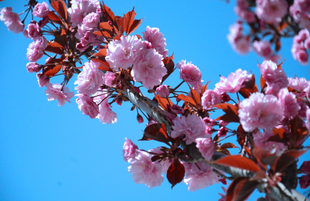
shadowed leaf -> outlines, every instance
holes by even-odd
[[[185,169],[182,163],[176,158],[175,158],[173,163],[170,166],[167,171],[167,178],[170,184],[172,184],[171,188],[173,188],[176,184],[181,182],[183,180],[185,173]]]
[[[63,46],[58,43],[54,41],[55,42],[48,42],[48,45],[45,50],[46,51],[58,54],[62,54],[64,53],[63,48]]]
[[[66,4],[61,0],[51,0],[51,5],[52,7],[59,15],[60,16],[66,21],[67,21],[67,11]]]
[[[256,181],[249,181],[249,178],[241,177],[234,180],[229,187],[227,191],[226,201],[243,201],[247,199],[251,194],[259,183]]]
[[[260,171],[260,169],[258,165],[256,163],[249,159],[245,157],[243,157],[239,155],[231,155],[222,158],[216,161],[213,161],[212,163],[226,166],[230,166],[247,170],[255,172]]]
[[[62,20],[52,11],[49,11],[48,18],[55,23],[61,25],[62,24]]]
[[[213,106],[219,109],[221,109],[226,113],[215,120],[222,120],[226,122],[238,122],[239,124],[240,120],[238,114],[238,108],[235,106],[231,104],[227,103],[223,103]]]
[[[165,127],[164,124],[158,123],[154,124],[152,124],[146,127],[144,131],[144,134],[141,140],[143,141],[146,140],[146,141],[150,140],[154,140],[166,143],[167,145],[170,140],[170,137],[168,135]]]

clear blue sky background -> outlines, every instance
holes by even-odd
[[[96,119],[91,119],[80,112],[73,97],[71,104],[66,103],[64,107],[58,107],[56,101],[48,102],[43,88],[38,87],[36,76],[27,72],[25,66],[27,62],[26,55],[26,50],[31,40],[7,31],[5,25],[1,22],[0,52],[2,76],[0,83],[1,94],[0,105],[1,110],[0,117],[0,201],[47,201],[70,200],[79,201],[90,200],[94,201],[103,200],[163,200],[216,200],[221,197],[216,193],[222,192],[220,185],[214,185],[202,190],[194,192],[189,192],[185,184],[177,184],[172,191],[166,179],[161,186],[150,189],[143,185],[135,184],[127,170],[128,164],[122,159],[122,147],[125,137],[132,139],[140,148],[147,149],[157,147],[161,143],[137,142],[142,136],[142,131],[146,124],[138,125],[135,112],[130,112],[131,104],[125,104],[121,107],[113,104],[113,109],[118,115],[118,123],[113,125],[103,125]],[[140,34],[146,26],[159,27],[165,37],[170,54],[174,53],[175,62],[185,59],[191,61],[201,69],[204,82],[211,81],[210,85],[212,89],[219,79],[219,74],[226,76],[238,68],[254,72],[259,77],[257,63],[263,60],[252,52],[246,56],[237,55],[231,48],[226,39],[229,25],[235,22],[236,17],[233,11],[234,1],[228,4],[220,0],[190,1],[180,0],[176,1],[124,0],[106,0],[105,3],[118,15],[122,15],[134,7],[138,18],[145,18],[140,27],[135,33]],[[302,76],[309,80],[309,66],[302,66],[293,60],[290,52],[291,44],[291,38],[283,43],[282,55],[285,60],[283,67],[289,77]],[[0,7],[12,6],[15,12],[19,13],[23,11],[23,6],[28,1],[12,1],[6,0],[0,3]],[[166,82],[173,86],[180,82],[178,73]],[[74,88],[73,81],[69,85],[71,92]],[[259,195],[255,194],[250,200],[254,200]],[[302,159],[309,158],[309,152]],[[54,78],[53,83],[61,82]]]

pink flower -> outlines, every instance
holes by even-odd
[[[271,23],[275,23],[280,22],[286,13],[287,13],[288,5],[286,1],[287,0],[257,0],[256,5],[256,13],[259,18]]]
[[[90,118],[94,118],[99,114],[99,110],[98,105],[94,102],[92,98],[91,98],[87,95],[80,94],[76,100],[77,104],[78,104],[78,108],[81,110],[84,115],[88,115]]]
[[[36,4],[36,5],[33,10],[33,15],[37,17],[43,18],[47,16],[48,16],[49,12],[49,7],[47,3],[45,2],[40,3]]]
[[[131,159],[134,159],[138,154],[138,149],[137,145],[134,144],[130,139],[126,138],[125,137],[125,141],[123,147],[123,156],[125,161],[127,162]]]
[[[171,109],[171,111],[177,114],[183,114],[184,113],[184,109],[181,107],[177,105],[172,105],[170,109]]]
[[[286,74],[282,68],[278,68],[278,67],[274,62],[265,60],[264,59],[263,63],[258,65],[259,69],[260,68],[262,76],[266,81],[267,85],[266,94],[270,94],[277,95],[280,89],[287,87],[289,82],[288,81]]]
[[[310,85],[310,81],[308,81],[303,77],[300,78],[296,77],[294,78],[288,78],[288,82],[289,81],[288,87],[290,87],[300,92],[305,91],[305,89],[309,87]]]
[[[201,105],[202,105],[204,109],[211,109],[212,107],[213,106],[221,103],[221,95],[215,91],[211,90],[209,90],[209,89],[205,91],[201,99],[202,99]]]
[[[261,56],[266,58],[270,58],[272,56],[273,52],[273,50],[271,48],[271,43],[268,41],[254,41],[253,43],[253,47],[256,53]]]
[[[217,134],[218,134],[219,137],[225,137],[227,135],[228,131],[229,130],[225,127],[220,127],[220,129],[219,129]]]
[[[48,95],[48,101],[54,100],[58,100],[58,106],[63,106],[67,100],[70,104],[71,103],[70,100],[74,95],[74,93],[69,91],[68,87],[60,85],[61,84],[53,84],[53,85],[49,83],[49,84],[46,85],[47,89],[45,91],[46,95]]]
[[[144,121],[143,117],[139,114],[137,116],[137,120],[139,124],[143,123]]]
[[[27,49],[27,59],[32,62],[36,62],[38,60],[43,56],[45,48],[48,46],[48,42],[45,37],[41,36],[39,36],[33,39],[35,40],[31,43],[29,45]]]
[[[104,80],[106,85],[110,87],[114,87],[116,86],[114,82],[114,84],[112,84],[116,77],[112,72],[109,71],[105,73],[104,76]]]
[[[10,7],[5,7],[0,10],[0,20],[4,22],[4,23],[8,28],[8,30],[12,31],[16,34],[22,32],[24,28],[24,24],[21,21],[18,14],[14,12],[12,12],[12,8]]]
[[[309,38],[310,38],[310,34],[308,30],[309,29],[302,29],[294,38],[292,47],[291,51],[294,59],[301,63],[303,65],[308,65],[309,55],[306,51],[305,41]]]
[[[282,143],[279,142],[269,141],[268,140],[273,134],[271,129],[268,129],[263,133],[259,131],[254,134],[253,135],[253,139],[256,147],[272,154],[274,153],[278,156],[280,156],[286,149],[287,151],[287,146],[286,146]]]
[[[167,69],[165,68],[163,63],[162,60],[162,55],[161,55],[153,49],[144,49],[137,60],[135,61],[134,66],[131,72],[132,78],[133,76],[134,81],[138,82],[142,82],[143,86],[148,89],[160,84],[164,75],[167,73]]]
[[[250,132],[257,128],[261,128],[266,129],[271,128],[277,125],[280,120],[282,120],[283,114],[280,104],[275,96],[271,95],[266,95],[257,92],[253,94],[248,98],[244,100],[239,104],[240,108],[238,111],[238,115],[240,119],[241,124],[243,128],[246,132]]]
[[[79,85],[74,88],[78,91],[78,93],[88,95],[95,93],[100,85],[103,84],[104,80],[104,74],[98,69],[99,65],[100,64],[92,61],[88,61],[90,62],[85,63],[83,67],[83,71],[78,75],[77,79],[74,84],[75,84]]]
[[[227,78],[223,76],[220,77],[220,83],[219,81],[216,85],[215,83],[215,87],[214,91],[216,91],[221,94],[224,93],[235,93],[239,91],[244,85],[244,83],[250,81],[252,76],[251,74],[249,75],[247,71],[242,71],[240,68],[233,73],[230,73]]]
[[[250,38],[243,35],[243,28],[241,23],[235,23],[229,27],[230,32],[227,36],[227,38],[230,44],[235,51],[240,54],[246,54],[251,50],[250,45]]]
[[[167,40],[163,37],[163,35],[159,30],[158,28],[150,28],[148,25],[146,29],[143,33],[143,38],[147,41],[151,43],[151,47],[155,49],[158,53],[162,55],[164,59],[168,54],[168,50],[165,50],[166,45],[165,41]]]
[[[29,73],[38,72],[40,71],[41,67],[39,66],[40,65],[34,62],[29,62],[26,64],[26,68]]]
[[[94,100],[98,105],[100,102],[99,109],[99,115],[95,118],[97,118],[104,124],[113,124],[117,122],[117,114],[111,110],[111,105],[108,103],[107,92],[103,91],[105,92],[97,92],[92,96],[94,96]]]
[[[310,174],[310,161],[304,161],[301,166],[300,169],[303,173],[308,174]]]
[[[88,14],[83,18],[82,24],[83,30],[93,30],[95,28],[99,27],[100,19],[100,15],[97,13],[93,12]]]
[[[155,162],[161,164],[162,168],[162,169],[161,173],[163,174],[167,174],[167,170],[168,170],[172,162],[173,161],[168,160],[170,159],[166,159],[159,162],[160,161],[157,161]],[[157,148],[149,150],[147,151],[150,153],[162,154],[164,152],[160,149],[163,147],[157,147]]]
[[[194,65],[190,62],[186,63],[186,62],[187,61],[183,60],[179,62],[178,62],[176,66],[179,70],[180,75],[180,79],[182,79],[186,82],[190,84],[194,87],[197,87],[197,85],[201,86],[201,79],[202,75],[201,72],[198,67]]]
[[[190,191],[194,191],[205,188],[216,183],[219,183],[219,179],[218,175],[214,172],[213,173],[213,168],[207,164],[202,162],[198,162],[195,164],[190,164],[184,163],[186,172],[186,177],[185,175],[184,181],[188,186],[188,190]]]
[[[196,138],[205,138],[210,136],[205,133],[205,125],[203,121],[200,116],[196,116],[195,114],[189,114],[186,118],[185,116],[177,117],[173,120],[173,127],[172,125],[173,130],[171,132],[171,137],[174,138],[181,137],[185,136],[186,137],[182,140],[186,142],[186,144],[190,144],[196,140]]]
[[[129,173],[134,175],[131,177],[133,178],[135,183],[140,184],[144,184],[150,188],[150,189],[156,186],[159,186],[164,180],[163,176],[161,175],[162,169],[162,168],[161,164],[153,162],[151,160],[152,155],[146,152],[142,151],[138,151],[138,155],[134,159],[130,159],[129,161],[130,165],[128,168]]]
[[[100,2],[97,0],[71,0],[70,3],[71,3],[71,7],[69,8],[68,9],[69,16],[72,23],[73,28],[74,27],[81,23],[82,23],[84,17],[88,14],[94,12],[96,12],[97,9],[100,9]]]
[[[40,88],[41,87],[42,87],[48,84],[49,82],[49,77],[46,76],[41,73],[37,73],[36,76],[37,76],[37,80]]]
[[[287,88],[282,88],[284,89],[281,89],[278,95],[278,98],[283,111],[283,115],[288,118],[291,119],[292,119],[297,115],[300,108],[299,103],[298,105],[296,97],[293,93],[289,92]]]
[[[143,47],[143,43],[136,37],[138,36],[125,36],[127,37],[122,36],[119,40],[113,40],[109,43],[107,51],[106,61],[110,64],[110,67],[114,70],[116,70],[120,67],[124,69],[128,69],[135,61],[140,52]]]
[[[169,94],[169,89],[167,85],[160,85],[160,86],[156,88],[156,91],[159,96],[163,98],[167,98],[168,97],[170,93]]]
[[[249,3],[245,0],[239,0],[237,1],[237,5],[234,9],[235,13],[240,17],[250,23],[252,23],[256,21],[255,16],[255,14],[248,9],[249,5]]]
[[[310,174],[306,174],[308,175],[304,175],[299,178],[299,182],[300,186],[301,189],[305,189],[309,187],[310,185]]]
[[[308,108],[307,108],[306,112],[306,116],[305,114],[307,123],[306,125],[309,132],[310,132],[310,109]]]
[[[33,21],[32,22],[28,24],[27,29],[24,30],[23,33],[25,36],[25,37],[33,39],[39,36],[42,36],[39,24],[37,22]]]
[[[227,191],[223,186],[221,187],[224,192],[224,194],[218,193],[221,197],[218,201],[226,201],[226,195]]]
[[[199,150],[199,151],[206,160],[210,160],[212,157],[214,153],[215,149],[215,145],[213,141],[211,140],[213,139],[205,138],[196,138],[195,143],[196,141],[196,146]]]

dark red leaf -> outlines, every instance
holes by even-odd
[[[276,52],[280,50],[281,48],[281,42],[282,41],[278,40],[277,39],[275,48]]]
[[[194,100],[190,97],[188,96],[183,95],[185,94],[180,94],[176,97],[181,100],[182,100],[186,103],[189,103],[193,105],[194,106],[196,106],[196,104]]]
[[[294,162],[295,162],[297,158],[298,158],[310,149],[305,149],[307,150],[289,150],[285,152],[280,156],[275,164],[272,168],[275,172],[282,172],[283,170]]]
[[[52,7],[59,15],[60,16],[66,21],[67,21],[67,11],[66,4],[61,0],[51,0],[51,5]]]
[[[258,181],[249,181],[249,178],[241,177],[239,177],[232,182],[227,191],[226,201],[243,201],[247,199],[251,194],[259,183]]]
[[[172,184],[171,188],[173,188],[176,184],[181,182],[183,180],[185,173],[185,169],[182,163],[176,158],[175,158],[173,163],[170,166],[167,171],[167,178],[170,183],[171,184]]]
[[[155,98],[163,109],[166,110],[167,110],[167,105],[173,105],[170,99],[168,97],[168,101],[167,98],[161,98],[158,94],[154,93],[155,97]]]
[[[244,98],[248,98],[252,93],[258,92],[258,89],[255,82],[255,77],[253,73],[251,80],[247,82],[244,83],[245,86],[240,89],[239,92]]]
[[[193,100],[195,101],[196,105],[200,104],[200,96],[197,91],[192,88],[189,86],[190,90],[190,93]]]
[[[170,140],[170,137],[168,135],[165,127],[164,124],[158,123],[154,124],[152,124],[146,127],[144,131],[144,134],[141,140],[146,140],[146,141],[150,140],[154,140],[166,143],[167,145]]]
[[[128,34],[132,33],[134,31],[138,28],[141,23],[142,20],[141,19],[139,20],[134,20],[134,21],[131,25],[128,31]]]
[[[64,53],[63,48],[64,47],[55,41],[53,42],[48,42],[48,45],[45,50],[46,51],[58,54],[62,54]]]
[[[200,95],[202,96],[203,94],[207,89],[207,87],[210,82],[209,80],[206,84],[201,87]]]
[[[266,87],[266,85],[267,87],[266,82],[262,75],[261,74],[260,81],[261,92],[263,92],[263,91]]]
[[[114,23],[113,24],[115,23],[115,16],[111,9],[108,7],[102,2],[102,10],[104,14],[108,19],[109,20]]]
[[[238,122],[239,124],[240,120],[238,114],[238,108],[234,105],[227,103],[223,103],[213,106],[219,109],[221,109],[226,113],[215,120],[222,120],[226,122]]]
[[[48,18],[55,23],[61,25],[62,24],[62,20],[52,11],[49,11]]]
[[[54,66],[49,66],[44,68],[43,70],[43,74],[46,76],[51,77],[57,74],[60,70],[62,66],[63,65],[56,65]]]
[[[163,77],[162,82],[163,83],[174,70],[174,68],[173,55],[169,56],[171,57],[165,57],[163,60],[164,65],[167,70],[167,74]]]
[[[220,149],[234,148],[239,148],[232,143],[223,143],[225,144],[221,145]]]
[[[222,158],[216,161],[213,161],[212,163],[226,166],[230,166],[238,168],[244,169],[255,172],[260,171],[260,169],[258,165],[256,163],[249,159],[245,157],[243,157],[239,155],[231,155]]]

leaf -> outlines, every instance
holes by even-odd
[[[222,120],[226,122],[238,122],[239,124],[240,120],[238,114],[238,108],[234,105],[227,103],[223,103],[213,106],[219,109],[221,109],[226,113],[215,120]]]
[[[155,97],[155,98],[163,109],[166,110],[167,110],[167,105],[173,105],[170,99],[168,97],[168,100],[165,98],[160,97],[158,94],[154,93]]]
[[[258,89],[255,82],[255,77],[253,73],[251,80],[243,84],[246,85],[240,89],[239,92],[244,98],[248,98],[252,93],[258,92]]]
[[[51,1],[51,5],[54,10],[66,21],[67,21],[67,13],[66,4],[61,0],[56,0],[58,1],[52,0]]]
[[[92,33],[95,35],[102,36],[104,36],[106,38],[112,38],[112,36],[111,32],[105,30],[105,31],[98,30]]]
[[[251,194],[259,183],[258,181],[249,181],[249,178],[244,177],[240,177],[234,180],[233,181],[227,190],[227,192],[226,201],[243,201],[247,199]]]
[[[138,28],[141,23],[142,19],[136,20],[138,19],[134,20],[134,21],[131,25],[128,31],[128,34],[132,33],[134,31]]]
[[[276,172],[281,172],[290,165],[298,158],[310,149],[305,149],[307,150],[289,150],[285,152],[279,157],[277,161],[272,167],[272,169]]]
[[[231,143],[223,143],[225,144],[221,145],[220,149],[221,147],[221,149],[234,148],[238,148],[238,147]]]
[[[55,23],[61,25],[62,24],[62,20],[52,11],[49,11],[48,18]]]
[[[266,82],[262,75],[261,74],[260,80],[261,94],[266,87],[267,87]]]
[[[200,104],[200,97],[197,91],[192,88],[188,85],[190,89],[190,93],[193,100],[195,101],[196,105]]]
[[[176,97],[179,99],[183,100],[185,103],[189,103],[193,105],[194,106],[196,106],[196,104],[194,100],[190,97],[188,96],[183,95],[185,94],[180,94]]]
[[[176,158],[174,158],[174,161],[170,166],[167,171],[167,178],[170,184],[172,184],[171,188],[173,188],[176,184],[181,182],[183,180],[185,173],[185,169],[182,163]]]
[[[62,54],[64,53],[63,48],[63,46],[58,43],[54,41],[55,42],[50,42],[49,40],[48,45],[45,49],[45,51],[51,52],[57,54]]]
[[[207,89],[208,84],[212,81],[208,81],[206,84],[201,87],[200,95],[202,96],[203,94]]]
[[[162,78],[162,84],[174,70],[174,68],[173,55],[169,56],[171,57],[165,57],[163,60],[164,65],[167,70],[167,74]]]
[[[222,158],[216,161],[210,162],[212,163],[220,165],[236,167],[237,168],[243,169],[251,171],[256,172],[260,171],[260,169],[258,165],[256,163],[249,159],[245,157],[243,157],[239,155],[231,155]]]
[[[281,48],[281,41],[279,40],[276,41],[275,51],[278,52]]]
[[[158,123],[154,124],[152,124],[146,127],[144,131],[144,135],[143,135],[142,139],[139,140],[143,141],[154,140],[166,143],[167,145],[169,141],[170,143],[170,139],[172,138],[169,137],[165,127],[164,124]]]
[[[136,14],[134,11],[134,7],[133,10],[128,12],[122,17],[117,19],[117,24],[119,28],[120,33],[126,32],[127,35],[130,34],[129,31],[129,29],[134,21],[134,18]]]
[[[298,115],[292,120],[291,121],[291,125],[290,123],[291,128],[290,137],[290,146],[294,146],[298,147],[303,143],[299,143],[302,142],[304,140],[307,135],[309,131],[308,130],[304,125],[304,121]]]
[[[107,19],[114,23],[113,24],[115,23],[115,16],[111,9],[108,7],[102,2],[102,7],[101,7],[103,12]]]
[[[100,49],[99,52],[95,53],[94,56],[99,57],[105,57],[107,54],[107,49]]]
[[[98,68],[99,69],[105,71],[110,71],[110,68],[109,63],[104,60],[101,59],[102,57],[98,58],[91,59],[93,60],[91,61],[97,62],[101,63],[100,64]]]
[[[45,76],[52,77],[57,74],[60,70],[62,66],[63,65],[52,65],[54,66],[49,66],[44,68],[43,71],[43,73]]]

